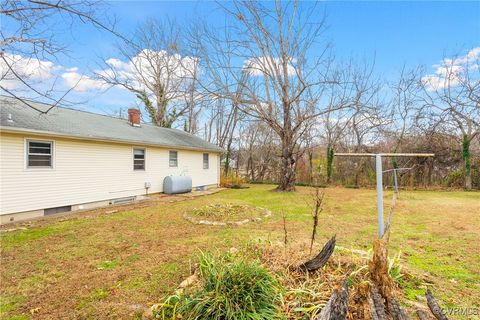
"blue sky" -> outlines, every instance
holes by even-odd
[[[456,52],[464,53],[472,48],[480,46],[480,1],[461,2],[457,1],[416,2],[368,1],[325,1],[316,6],[319,15],[326,11],[328,28],[324,36],[331,40],[338,58],[345,59],[351,57],[370,60],[375,56],[376,72],[392,80],[404,64],[410,67],[423,65],[433,72],[434,67],[443,57]],[[109,11],[117,17],[118,31],[127,33],[132,30],[146,18],[171,18],[182,24],[198,17],[213,23],[223,23],[225,18],[222,11],[215,2],[195,1],[111,1]],[[77,67],[79,73],[88,74],[98,65],[100,57],[110,58],[117,56],[114,45],[115,40],[112,35],[99,31],[88,25],[76,25],[72,32],[62,26],[64,22],[58,21],[57,27],[60,40],[68,45],[70,52],[68,56],[61,57],[57,63],[67,68]],[[100,95],[97,91],[73,93],[72,98],[86,101],[85,108],[94,109],[99,112],[112,113],[120,107],[136,105],[133,96],[119,89],[114,89]],[[307,7],[313,3],[306,2]]]

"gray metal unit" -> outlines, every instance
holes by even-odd
[[[191,192],[192,188],[192,178],[187,176],[168,176],[164,178],[163,188],[163,192],[167,194],[173,194]]]

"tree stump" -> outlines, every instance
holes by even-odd
[[[369,268],[370,278],[378,289],[379,293],[380,293],[386,302],[392,297],[392,295],[394,284],[391,278],[388,273],[388,236],[385,236],[380,239],[374,240],[373,245],[373,255],[372,260],[368,262]]]

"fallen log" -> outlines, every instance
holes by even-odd
[[[348,311],[349,291],[348,286],[346,280],[341,288],[341,292],[337,289],[335,289],[327,303],[320,313],[316,318],[318,320],[345,320],[347,317]]]
[[[448,320],[447,316],[445,315],[435,299],[432,293],[429,289],[427,289],[426,294],[427,304],[430,310],[437,320]]]
[[[314,258],[304,263],[299,266],[299,269],[304,272],[313,272],[321,268],[325,265],[332,254],[334,250],[336,243],[336,236],[334,235],[324,246],[318,255]]]
[[[423,310],[420,310],[420,309],[416,311],[416,313],[419,319],[422,320],[429,320],[431,319],[429,315]]]
[[[370,315],[372,319],[373,320],[387,320],[387,318],[384,306],[384,301],[378,290],[375,286],[372,286],[370,290],[369,302],[370,310]]]
[[[394,298],[392,298],[388,300],[388,310],[393,319],[394,320],[410,320],[410,318],[399,304],[397,300]]]

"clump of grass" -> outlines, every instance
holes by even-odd
[[[187,319],[234,319],[257,320],[278,318],[278,306],[281,301],[282,287],[275,277],[271,274],[257,262],[246,262],[242,260],[236,260],[229,256],[216,257],[203,253],[200,260],[200,272],[202,279],[201,287],[195,292],[189,294],[169,296],[155,315],[157,318],[172,319],[179,315]]]
[[[397,255],[392,258],[388,258],[388,272],[390,276],[395,282],[399,282],[403,276],[402,269],[402,267],[400,263],[400,257],[401,253],[400,251]]]
[[[103,261],[97,265],[97,269],[100,270],[110,270],[115,269],[118,263],[116,260],[110,261],[112,260],[105,260],[107,261]]]

